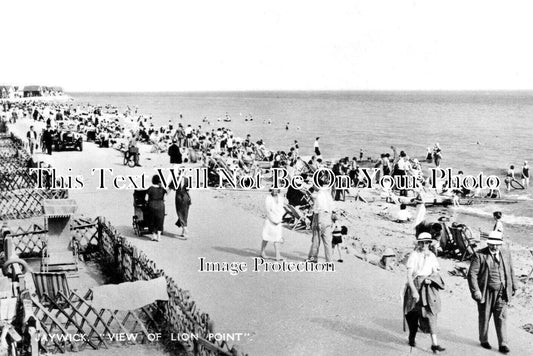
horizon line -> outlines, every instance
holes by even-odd
[[[473,93],[486,92],[490,93],[517,92],[533,92],[533,88],[529,89],[231,89],[209,90],[145,90],[141,91],[135,90],[131,91],[117,90],[75,90],[71,91],[63,90],[64,93],[133,93],[131,94],[138,93],[244,93],[248,92],[255,93],[277,93],[281,92],[290,93],[302,93],[306,92],[329,93],[327,92],[364,93],[372,92],[389,93],[406,92],[421,93],[425,92],[430,93]]]

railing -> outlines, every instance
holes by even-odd
[[[150,280],[162,276],[166,277],[169,302],[159,302],[144,311],[154,316],[158,315],[163,321],[159,325],[160,329],[166,331],[168,335],[186,334],[197,336],[187,341],[180,341],[182,345],[190,354],[208,356],[222,355],[227,356],[245,356],[235,345],[231,345],[224,341],[214,340],[210,335],[214,334],[212,322],[207,314],[200,311],[188,291],[180,288],[173,278],[166,275],[146,254],[139,250],[129,242],[108,222],[102,216],[95,219],[80,218],[74,219],[71,228],[73,242],[77,249],[79,255],[89,259],[89,255],[98,255],[101,261],[113,267],[122,281]],[[39,256],[46,244],[47,228],[37,224],[33,224],[25,228],[14,226],[5,226],[0,232],[2,236],[9,234],[12,238],[16,253],[22,257]]]
[[[8,191],[0,192],[0,220],[21,219],[42,215],[43,213],[42,201],[45,199],[64,199],[68,198],[68,190],[52,190],[30,189],[21,189],[13,191]]]
[[[8,224],[1,229],[1,236],[9,234],[11,236],[15,253],[21,257],[32,257],[41,256],[43,249],[46,244],[48,229],[43,225],[34,223],[25,228],[18,226],[11,226]],[[97,250],[98,242],[98,223],[97,219],[78,218],[73,220],[71,226],[71,230],[74,242],[77,248],[85,253],[89,253]]]
[[[105,257],[119,270],[125,281],[148,280],[162,276],[166,278],[169,297],[169,303],[158,303],[159,312],[164,316],[165,329],[175,334],[192,334],[197,336],[198,340],[194,339],[188,342],[182,342],[185,349],[192,354],[210,356],[220,355],[233,356],[245,355],[237,349],[236,345],[230,345],[224,341],[209,339],[209,335],[213,333],[213,325],[208,314],[199,311],[189,292],[180,288],[173,279],[165,274],[163,270],[157,268],[156,264],[118,233],[114,227],[102,217],[98,217],[98,241],[100,254]]]

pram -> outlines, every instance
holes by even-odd
[[[133,196],[134,202],[133,228],[136,235],[141,236],[151,232],[149,226],[149,216],[147,204],[146,199],[146,190],[134,190]]]

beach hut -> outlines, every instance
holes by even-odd
[[[23,90],[23,96],[26,97],[37,97],[42,96],[43,88],[44,87],[33,85],[29,86],[25,86]]]

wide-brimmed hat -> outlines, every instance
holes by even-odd
[[[425,232],[421,232],[417,237],[417,242],[432,241],[432,237],[430,233]]]
[[[502,245],[503,243],[503,238],[501,232],[497,231],[491,231],[488,236],[488,238],[487,243],[493,245]]]

